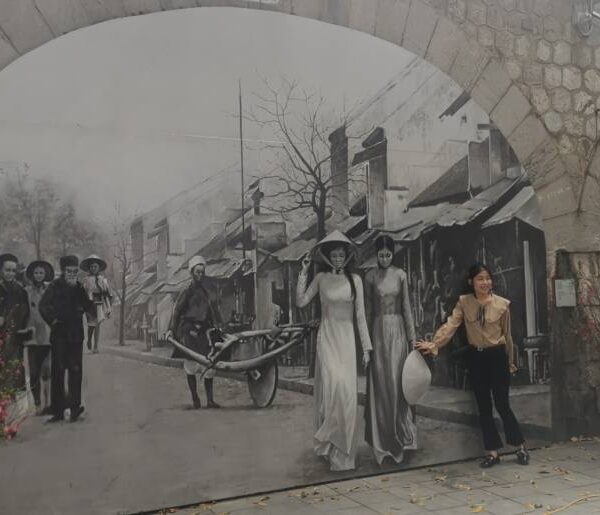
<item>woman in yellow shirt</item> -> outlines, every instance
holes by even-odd
[[[510,406],[509,399],[510,374],[517,371],[514,360],[514,347],[511,331],[509,300],[493,294],[492,290],[493,284],[492,273],[486,265],[478,263],[469,268],[468,283],[473,292],[460,297],[451,315],[445,324],[439,328],[431,341],[419,340],[416,346],[424,354],[437,355],[439,349],[448,343],[459,327],[464,323],[470,347],[467,360],[472,386],[478,407],[486,455],[481,464],[482,468],[488,468],[500,462],[498,451],[503,445],[493,418],[492,397],[497,411],[502,419],[508,444],[519,447],[516,454],[519,463],[526,466],[529,462],[529,456],[519,424]]]

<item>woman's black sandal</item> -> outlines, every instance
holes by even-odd
[[[517,460],[520,465],[527,465],[529,464],[530,456],[527,450],[525,449],[521,449],[516,452]]]
[[[481,469],[482,468],[489,468],[499,463],[500,463],[500,457],[498,456],[488,455],[487,454],[480,464]]]

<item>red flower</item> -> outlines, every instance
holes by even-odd
[[[4,427],[4,435],[7,440],[14,438],[18,432],[18,428],[17,425],[8,425]]]

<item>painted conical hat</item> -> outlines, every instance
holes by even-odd
[[[348,261],[352,259],[356,254],[356,247],[354,243],[339,230],[335,230],[329,234],[315,245],[313,249],[313,259],[318,262],[324,262],[331,267],[328,256],[325,256],[321,251],[322,246],[329,243],[338,243],[347,248]]]
[[[402,387],[405,398],[409,405],[416,405],[421,399],[427,391],[431,382],[431,372],[424,358],[418,350],[412,350],[406,358],[403,368],[402,375]]]

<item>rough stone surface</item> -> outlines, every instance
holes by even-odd
[[[543,115],[543,119],[546,126],[550,132],[554,133],[558,133],[563,127],[563,123],[560,114],[555,111],[549,111]]]
[[[514,42],[514,36],[510,32],[506,31],[500,31],[496,33],[496,47],[500,53],[507,57],[513,56]]]
[[[580,68],[585,68],[591,65],[592,61],[592,51],[589,47],[585,46],[575,46],[573,50],[574,50],[574,60],[576,65]]]
[[[590,117],[586,120],[585,131],[586,136],[591,139],[594,140],[598,137],[597,130],[597,122],[595,116],[591,116],[593,117]]]
[[[552,91],[552,104],[555,110],[559,112],[564,113],[568,111],[571,107],[571,95],[566,89],[562,88],[558,88]]]
[[[578,68],[573,66],[563,68],[563,86],[567,89],[572,91],[580,88],[582,84],[582,76],[581,72]]]
[[[494,32],[489,27],[485,26],[478,27],[478,39],[481,44],[487,47],[492,47],[494,44]]]
[[[549,109],[551,104],[550,99],[545,89],[541,87],[533,87],[531,90],[531,100],[537,112],[541,114],[545,112]]]
[[[550,62],[552,59],[553,46],[543,39],[538,41],[537,48],[537,57],[540,61],[545,62]]]
[[[584,81],[586,88],[592,92],[596,93],[600,92],[600,71],[593,69],[589,69],[584,74]]]
[[[566,135],[562,135],[559,140],[559,149],[561,154],[569,154],[573,152],[575,148],[571,138],[570,137]]]
[[[584,133],[584,117],[574,114],[570,114],[565,117],[564,125],[566,130],[568,134],[576,136],[582,136]]]
[[[585,111],[587,115],[587,111],[591,108],[593,111],[593,105],[594,105],[592,97],[585,91],[579,91],[573,95],[573,107],[576,113],[580,113]]]
[[[486,20],[487,9],[485,4],[478,0],[474,1],[470,1],[468,4],[468,15],[467,13],[468,20],[477,25],[481,25],[485,24]]]
[[[563,65],[569,64],[571,61],[571,45],[563,41],[558,41],[554,46],[554,61],[556,64]]]
[[[552,42],[556,41],[563,36],[562,24],[558,20],[550,16],[546,16],[544,19],[544,38]]]
[[[515,44],[515,54],[520,57],[525,58],[529,56],[531,49],[532,45],[530,37],[526,35],[516,37]]]
[[[535,64],[525,64],[523,71],[523,79],[526,84],[533,85],[541,85],[543,82],[543,68],[541,64],[533,63]]]
[[[507,71],[511,79],[515,80],[519,79],[522,75],[522,66],[518,61],[510,60],[505,63]]]
[[[560,67],[555,65],[549,65],[544,67],[544,82],[547,87],[552,88],[559,87],[562,83],[562,71]]]

